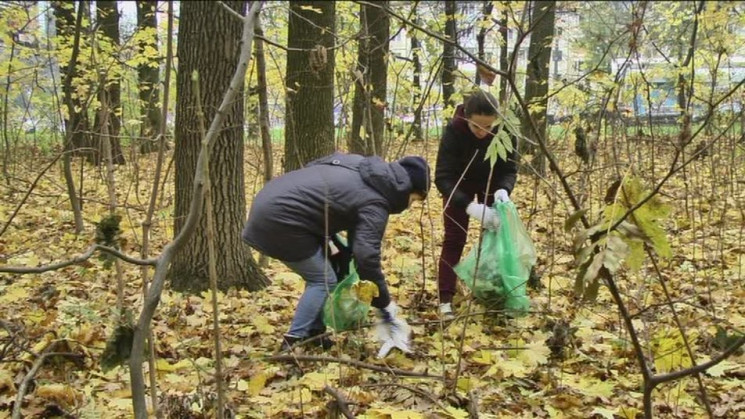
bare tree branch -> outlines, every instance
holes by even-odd
[[[92,257],[95,251],[98,250],[112,255],[132,264],[143,266],[155,266],[159,259],[140,259],[131,257],[123,253],[116,249],[98,244],[94,244],[89,247],[87,251],[81,255],[69,260],[48,265],[36,267],[14,266],[0,266],[0,272],[20,274],[37,274],[60,269],[65,267],[82,263]]]

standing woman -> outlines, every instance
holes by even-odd
[[[445,233],[438,270],[439,310],[442,318],[448,320],[453,319],[452,302],[456,289],[457,278],[453,268],[460,260],[467,237],[469,216],[479,221],[483,228],[497,229],[499,225],[498,215],[491,208],[495,198],[502,202],[510,200],[509,196],[516,182],[517,168],[516,158],[517,152],[516,139],[512,137],[513,152],[509,153],[507,160],[499,159],[492,170],[491,161],[485,158],[487,149],[493,140],[497,129],[494,125],[497,119],[497,100],[488,92],[477,90],[467,97],[463,104],[457,107],[453,118],[448,124],[442,137],[438,151],[435,178],[437,188],[444,198],[444,227]]]

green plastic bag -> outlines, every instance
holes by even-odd
[[[367,316],[370,306],[358,297],[358,293],[361,283],[353,263],[350,263],[348,276],[336,286],[334,290],[328,297],[324,305],[323,321],[325,325],[332,328],[337,331],[347,330],[355,328],[364,322]]]
[[[496,231],[487,230],[483,234],[480,256],[478,258],[478,246],[475,246],[463,260],[455,266],[454,271],[469,288],[478,302],[490,309],[504,310],[514,316],[525,315],[529,307],[529,300],[526,294],[526,285],[532,268],[536,262],[536,252],[529,235],[518,215],[514,202],[496,202],[493,207],[500,217],[500,228]]]

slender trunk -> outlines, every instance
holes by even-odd
[[[385,155],[383,138],[385,131],[385,113],[387,106],[387,61],[386,57],[389,49],[389,16],[384,10],[389,4],[385,1],[375,5],[360,4],[361,38],[359,42],[358,53],[357,81],[355,88],[352,130],[352,143],[350,148],[352,152],[365,155]]]
[[[421,82],[422,66],[420,57],[421,51],[421,43],[416,32],[413,32],[411,38],[411,45],[413,65],[413,86],[412,107],[415,109],[412,127],[415,141],[423,141],[421,122],[421,107],[417,105],[421,99]],[[415,24],[419,24],[419,19],[415,16],[413,20]]]
[[[11,152],[10,141],[7,128],[8,126],[9,99],[10,93],[12,65],[15,55],[15,42],[11,42],[10,56],[8,61],[8,65],[3,104],[3,130],[2,130],[5,149],[3,155],[3,162],[2,173],[9,187],[11,184],[8,168],[11,156]]]
[[[142,224],[143,230],[142,258],[147,259],[149,255],[150,235],[159,189],[159,184],[165,156],[167,127],[166,123],[168,114],[170,77],[173,53],[173,44],[172,40],[173,28],[173,2],[168,0],[168,13],[166,43],[165,80],[163,102],[161,106],[161,117],[157,119],[159,123],[158,132],[158,152],[152,190],[145,219]],[[162,418],[162,412],[158,407],[154,335],[150,329],[147,338],[149,350],[148,360],[151,403],[154,414],[157,418]],[[142,266],[142,275],[143,297],[148,296],[149,276],[149,266]]]
[[[137,68],[138,78],[141,126],[140,127],[140,153],[148,153],[158,151],[159,145],[157,138],[160,126],[161,111],[158,106],[160,77],[159,72],[159,66],[153,66],[154,60],[150,62],[139,64]],[[151,31],[153,35],[146,40],[141,40],[137,45],[139,53],[144,53],[149,47],[157,49],[158,45],[156,7],[157,9],[157,1],[149,0],[138,0],[137,5],[137,23],[139,31]]]
[[[690,80],[690,84],[687,83],[686,77],[682,70],[690,65],[693,60],[698,29],[699,15],[702,12],[705,2],[701,0],[694,14],[694,21],[692,31],[691,38],[685,58],[680,60],[681,64],[677,82],[678,86],[678,105],[681,111],[682,124],[679,136],[680,146],[684,147],[690,142],[691,132],[691,116],[689,106],[689,100],[693,93],[693,86],[694,72],[693,68],[691,69]]]
[[[205,163],[202,169],[202,177],[204,181],[204,196],[207,224],[208,269],[211,294],[213,332],[215,356],[215,381],[217,385],[217,418],[224,418],[224,387],[222,369],[222,356],[219,323],[219,307],[217,297],[218,293],[217,268],[217,257],[215,249],[215,232],[214,209],[212,203],[212,189],[210,177],[210,149],[208,145],[205,124],[205,117],[201,105],[200,82],[198,77],[193,77],[195,99],[199,129],[202,140],[202,146],[205,156]]]
[[[484,46],[485,40],[487,33],[487,26],[489,23],[493,8],[493,3],[490,1],[485,1],[482,10],[482,26],[477,35],[477,49],[478,47],[477,55],[482,61],[486,61]],[[475,83],[478,87],[482,81],[482,75],[480,71],[476,71],[476,76]],[[486,79],[485,82],[490,85],[494,81]]]
[[[455,83],[455,72],[457,68],[455,57],[455,46],[451,43],[445,43],[443,46],[443,65],[441,81],[443,97],[443,104],[445,108],[454,108],[456,104],[453,97],[455,92],[454,81]],[[458,42],[457,34],[456,19],[457,6],[455,0],[445,0],[445,14],[446,18],[445,29],[445,36],[456,43]]]
[[[74,35],[72,53],[71,57],[66,67],[62,84],[64,99],[69,115],[71,115],[70,120],[65,126],[65,141],[63,147],[64,152],[63,161],[63,170],[68,194],[73,212],[75,224],[75,233],[78,234],[82,232],[84,227],[81,208],[81,202],[77,195],[72,172],[71,155],[68,151],[73,149],[72,144],[77,128],[73,121],[72,115],[76,114],[75,106],[73,102],[71,90],[73,75],[76,71],[77,61],[80,50],[80,40],[83,12],[83,7],[81,3],[78,8],[75,20]]]
[[[504,74],[508,73],[509,68],[508,45],[507,43],[508,39],[508,30],[507,23],[508,13],[505,8],[501,13],[499,23],[499,31],[503,41],[500,47],[499,58],[499,68]],[[500,103],[505,103],[508,96],[507,94],[508,90],[508,81],[506,77],[500,76],[499,99]]]

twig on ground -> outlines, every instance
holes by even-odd
[[[13,409],[11,419],[21,419],[21,411],[22,403],[28,389],[29,385],[34,378],[38,371],[44,363],[46,359],[55,356],[62,356],[76,358],[84,357],[83,355],[74,353],[48,352],[42,352],[34,363],[29,371],[24,378],[19,387]],[[57,341],[50,343],[47,348],[52,348],[56,346]]]
[[[417,377],[441,380],[445,378],[438,375],[432,375],[425,373],[421,373],[371,364],[353,360],[322,356],[288,355],[279,355],[266,358],[267,361],[274,362],[290,362],[303,361],[308,362],[335,363],[345,364],[380,372],[388,373],[399,376]]]
[[[335,398],[338,409],[343,414],[345,418],[351,419],[355,417],[349,409],[348,405],[349,403],[344,395],[343,395],[336,389],[328,385],[326,385],[323,390],[330,395]]]

